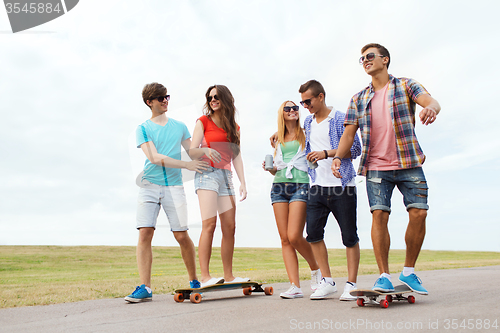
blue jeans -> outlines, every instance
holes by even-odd
[[[357,201],[356,186],[347,186],[343,190],[341,186],[335,187],[324,187],[316,185],[310,188],[309,195],[309,200],[307,206],[306,228],[307,232],[307,236],[306,240],[310,243],[314,243],[324,239],[324,230],[328,219],[328,215],[332,212],[339,225],[341,232],[343,244],[347,247],[351,247],[357,244],[359,240],[357,233],[356,214]]]
[[[414,208],[429,210],[427,202],[428,192],[428,186],[421,166],[416,168],[384,171],[368,170],[366,178],[366,186],[371,213],[375,210],[382,210],[391,213],[391,198],[394,187],[397,186],[403,197],[405,206],[407,210]]]
[[[286,183],[273,183],[271,191],[271,198],[272,204],[277,203],[283,203],[281,202],[290,203],[296,201],[308,202],[309,183]]]

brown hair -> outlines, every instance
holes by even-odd
[[[161,84],[160,84],[156,82],[152,82],[154,83],[146,84],[144,87],[142,91],[142,95],[144,103],[151,109],[151,107],[147,103],[148,100],[151,101],[156,98],[167,94],[167,88]]]
[[[326,99],[326,93],[321,83],[315,80],[310,80],[305,83],[301,85],[299,89],[299,93],[304,93],[308,90],[310,89],[314,96],[318,96],[321,92],[323,94]]]
[[[278,137],[276,147],[280,144],[286,145],[284,140],[287,130],[284,119],[284,108],[288,102],[290,102],[296,105],[292,100],[283,102],[278,111],[278,131],[277,133]],[[295,140],[299,141],[301,148],[304,149],[305,147],[305,135],[303,130],[300,125],[300,113],[298,113],[299,116],[297,120],[297,124],[295,134]],[[276,148],[275,150],[275,156],[276,154]]]
[[[204,107],[204,111],[206,116],[210,117],[214,112],[211,107],[209,101],[208,103],[208,98],[212,89],[216,89],[217,94],[221,107],[221,124],[222,128],[227,134],[227,140],[235,145],[231,145],[235,157],[239,154],[240,139],[240,135],[237,124],[235,120],[236,110],[234,103],[234,98],[230,91],[226,86],[222,85],[213,85],[208,88],[205,94],[206,100]]]
[[[375,43],[371,43],[366,45],[361,49],[361,54],[363,54],[367,49],[372,48],[377,48],[380,55],[384,56],[389,58],[389,60],[386,66],[387,66],[387,70],[389,68],[390,62],[390,55],[388,50],[383,46],[379,44]]]

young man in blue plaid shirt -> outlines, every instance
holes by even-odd
[[[390,213],[392,191],[396,185],[403,196],[405,205],[409,215],[409,221],[406,232],[406,253],[405,266],[398,279],[416,292],[422,294],[428,293],[413,271],[425,236],[425,224],[428,207],[427,203],[428,187],[422,168],[425,158],[415,133],[415,109],[417,103],[424,109],[418,114],[424,126],[433,123],[441,108],[439,104],[417,81],[406,78],[396,78],[389,74],[390,55],[386,48],[378,44],[369,44],[362,47],[360,62],[366,73],[372,77],[370,85],[352,97],[344,123],[345,129],[331,167],[335,176],[340,178],[341,158],[348,154],[358,127],[361,132],[363,147],[358,173],[366,176],[367,191],[372,217],[372,239],[375,256],[381,274],[372,289],[386,292],[394,290],[389,271],[388,257],[390,245],[390,237],[387,225]]]

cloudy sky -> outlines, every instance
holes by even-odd
[[[442,111],[435,124],[428,126],[417,125],[417,134],[427,156],[424,168],[430,188],[428,225],[424,249],[500,251],[500,225],[497,211],[499,182],[500,140],[495,130],[500,122],[500,114],[496,105],[498,70],[495,64],[500,47],[496,41],[500,31],[497,15],[500,5],[494,1],[294,1],[180,1],[82,0],[72,11],[53,21],[21,33],[12,34],[6,12],[0,8],[0,113],[0,245],[136,245],[135,214],[137,191],[135,179],[145,159],[134,143],[135,127],[150,117],[150,110],[142,103],[141,92],[143,85],[157,80],[167,86],[171,98],[168,115],[185,123],[191,131],[201,113],[205,91],[211,84],[223,84],[229,87],[235,97],[242,137],[242,148],[249,194],[237,207],[237,246],[280,247],[269,195],[272,177],[261,169],[262,160],[271,150],[267,139],[276,129],[276,111],[285,99],[299,100],[298,87],[313,78],[322,82],[327,92],[327,104],[345,112],[351,96],[366,86],[370,80],[358,63],[361,46],[376,41],[391,51],[390,74],[415,78],[441,103]],[[362,248],[371,248],[370,231],[371,221],[363,177],[358,177],[358,224]],[[401,196],[396,190],[390,222],[393,248],[404,248],[404,232],[408,221]],[[199,211],[191,174],[185,173],[185,188],[188,196],[190,233],[196,245],[201,229]],[[154,245],[176,245],[165,217],[161,212]],[[338,227],[332,218],[327,228],[326,243],[330,248],[342,248]],[[302,120],[308,111],[301,109]]]

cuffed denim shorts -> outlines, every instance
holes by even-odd
[[[219,196],[234,196],[235,193],[232,181],[232,174],[231,170],[209,167],[201,173],[196,172],[194,182],[196,194],[198,190],[209,190],[217,192]]]
[[[417,168],[392,170],[387,171],[369,170],[366,177],[366,186],[371,213],[375,210],[382,210],[391,213],[391,198],[394,187],[397,186],[402,195],[407,210],[414,208],[429,210],[427,202],[428,196],[428,186],[423,171],[421,167],[415,167]]]
[[[309,183],[285,183],[273,183],[270,195],[272,204],[277,203],[283,203],[281,202],[290,203],[296,201],[308,202]]]
[[[170,225],[171,231],[184,231],[188,229],[187,202],[183,186],[165,186],[152,183],[147,180],[143,179],[140,185],[138,200],[137,217],[137,229],[148,227],[156,228],[157,220],[161,206],[165,212]]]
[[[324,232],[330,212],[333,214],[340,228],[343,245],[350,248],[359,242],[357,231],[357,198],[355,186],[347,186],[343,190],[341,186],[333,187],[324,187],[316,185],[310,188],[309,193],[309,199],[307,207],[306,228],[307,232],[307,236],[306,240],[310,243],[318,242],[324,239]]]

